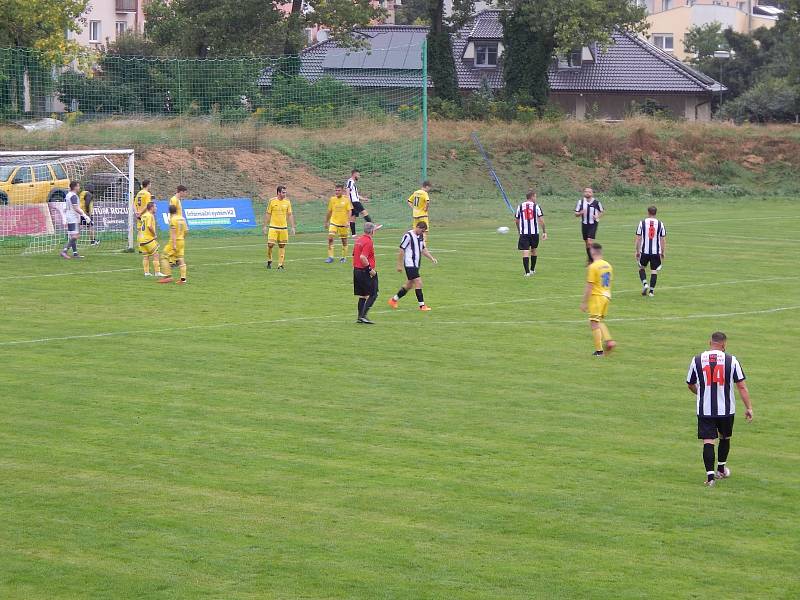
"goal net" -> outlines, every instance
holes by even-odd
[[[134,177],[134,150],[83,150],[79,151],[0,151],[0,254],[28,254],[56,252],[63,246],[67,238],[65,218],[65,200],[71,181],[79,182],[78,193],[82,209],[91,216],[91,223],[81,222],[78,244],[85,252],[125,250],[132,248],[133,230],[132,196],[138,189],[138,183]]]

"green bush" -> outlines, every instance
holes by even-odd
[[[250,117],[251,113],[242,107],[225,107],[220,110],[219,117],[220,124],[231,124],[240,123],[246,120]]]
[[[409,106],[404,104],[399,107],[397,113],[400,120],[407,121],[415,121],[419,119],[421,115],[420,107],[413,105]]]

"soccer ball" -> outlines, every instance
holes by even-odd
[[[497,232],[501,234],[506,234],[510,232],[509,227],[503,226],[497,228]]]

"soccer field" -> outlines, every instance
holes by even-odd
[[[404,280],[394,269],[399,230],[382,230],[375,235],[381,294],[370,315],[376,326],[356,325],[351,266],[325,263],[323,234],[301,234],[290,243],[286,272],[264,270],[264,241],[256,235],[188,238],[189,286],[161,285],[143,278],[138,256],[88,251],[86,261],[62,261],[56,256],[0,257],[2,412],[0,423],[0,586],[1,598],[795,598],[800,595],[798,390],[792,346],[797,343],[800,282],[795,263],[798,217],[794,199],[661,200],[657,206],[668,231],[667,259],[654,298],[641,298],[632,238],[646,202],[608,201],[598,237],[616,274],[608,324],[620,346],[612,356],[595,360],[586,316],[579,311],[586,260],[571,200],[543,200],[550,240],[542,243],[536,277],[525,280],[514,235],[497,235],[495,227],[514,223],[502,214],[486,222],[438,227],[434,207],[430,246],[440,265],[422,264],[426,300],[434,311],[420,314],[412,293],[393,312],[385,302]],[[754,423],[737,420],[729,463],[734,476],[707,490],[692,397],[684,383],[688,363],[716,329],[724,330],[747,375],[755,409]]]

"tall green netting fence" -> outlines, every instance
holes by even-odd
[[[150,179],[156,198],[167,198],[179,183],[188,186],[192,198],[252,197],[259,218],[278,184],[286,185],[295,208],[300,231],[321,231],[326,203],[336,182],[345,182],[353,168],[361,169],[360,191],[371,199],[367,207],[377,220],[390,226],[405,226],[409,219],[405,198],[418,187],[424,172],[425,145],[423,115],[427,77],[424,59],[420,69],[327,69],[320,57],[239,58],[213,60],[122,57],[102,54],[91,69],[57,68],[43,64],[32,50],[0,49],[0,150],[50,150],[135,148],[137,179]],[[65,123],[55,129],[24,131],[13,123],[51,116]],[[397,51],[424,52],[424,46],[404,46]]]

